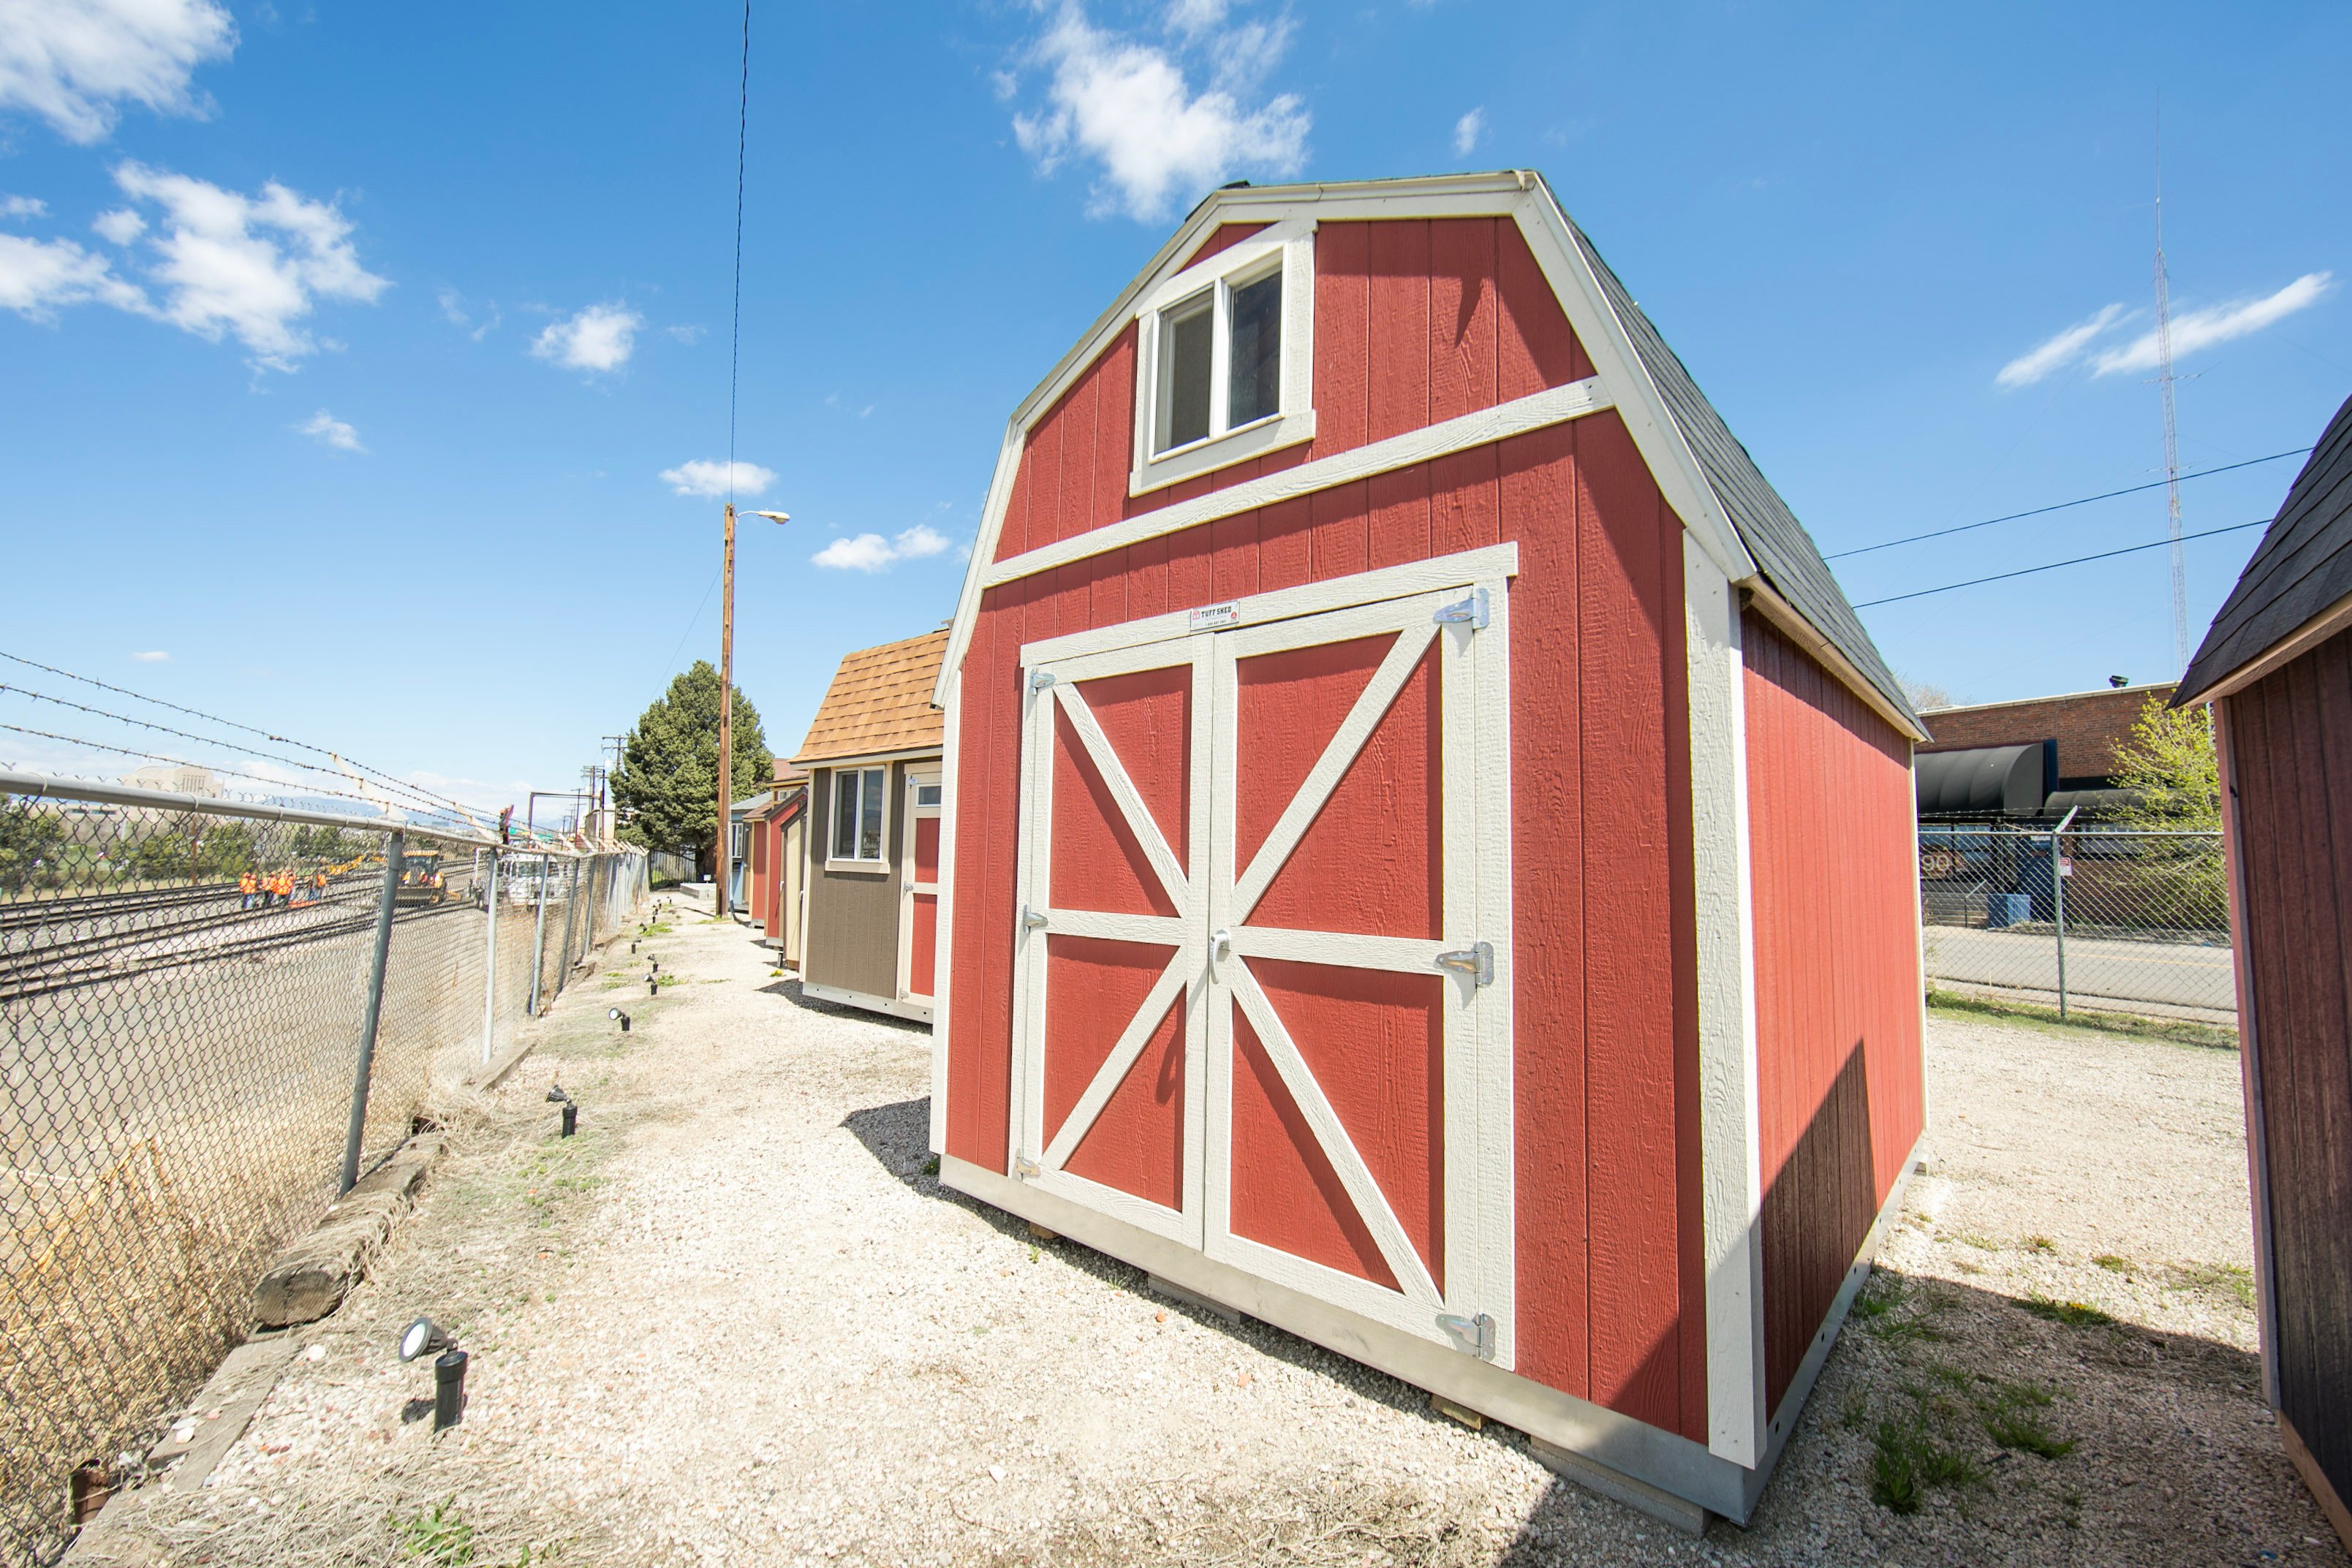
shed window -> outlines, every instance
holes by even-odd
[[[1315,438],[1313,398],[1315,264],[1313,219],[1295,218],[1263,226],[1164,278],[1135,303],[1137,374],[1129,496],[1137,496]]]
[[[831,860],[880,862],[883,859],[884,817],[887,768],[877,767],[835,772]]]
[[[1158,312],[1155,456],[1177,451],[1278,415],[1281,411],[1283,268],[1280,264],[1236,284],[1223,280]]]

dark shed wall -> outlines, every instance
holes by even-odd
[[[2265,1150],[2279,1406],[2340,1499],[2352,1499],[2352,632],[2347,631],[2221,703],[2235,789],[2235,843],[2243,894],[2242,978],[2252,1000],[2253,1064],[2259,1078],[2259,1144]]]
[[[903,829],[904,762],[890,765],[888,799],[891,804],[885,847],[886,863],[880,872],[848,873],[827,870],[834,769],[817,769],[811,782],[813,850],[803,976],[806,981],[888,999],[896,999],[900,889],[898,871]]]
[[[1904,737],[1762,617],[1750,612],[1742,622],[1752,862],[1768,1400],[1777,1407],[1922,1129],[1924,1097],[1916,831],[1909,751]]]

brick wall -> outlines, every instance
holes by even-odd
[[[2149,700],[2168,701],[2175,688],[2170,683],[2074,694],[2008,703],[1927,710],[1920,715],[1933,740],[1916,748],[1922,753],[2033,743],[2053,737],[2057,741],[2057,770],[2062,780],[2104,779],[2114,773],[2116,753]]]

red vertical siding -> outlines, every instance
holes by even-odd
[[[1750,612],[1742,621],[1755,946],[1767,1395],[1778,1404],[1923,1126],[1915,804],[1906,740],[1762,617]]]
[[[1523,1375],[1697,1439],[1705,1434],[1704,1342],[1696,1265],[1695,1023],[1686,751],[1680,598],[1680,532],[1617,414],[1605,413],[1129,548],[1074,592],[1067,570],[984,593],[962,684],[954,1002],[950,1045],[950,1153],[1003,1169],[1011,1041],[1013,808],[1019,779],[1017,648],[1024,641],[1508,539],[1519,543],[1522,572],[1512,592],[1518,1367]],[[1590,363],[1510,221],[1323,225],[1317,241],[1316,443],[1307,453],[1235,467],[1130,501],[1124,494],[1133,416],[1131,332],[1037,424],[1019,466],[997,559],[1308,455],[1319,456],[1591,374]]]
[[[2352,1498],[2352,1351],[2343,1329],[2352,1319],[2352,632],[2334,637],[2222,703],[2237,808],[2233,849],[2243,893],[2241,967],[2252,1014],[2247,1038],[2258,1072],[2262,1155],[2267,1164],[2267,1236],[2275,1332],[2269,1348],[2279,1385],[2279,1409],[2339,1498]]]

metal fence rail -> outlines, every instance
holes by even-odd
[[[139,1447],[247,1328],[252,1285],[278,1249],[316,1219],[357,1172],[397,1145],[432,1105],[436,1081],[489,1058],[562,988],[576,960],[619,929],[646,888],[646,855],[509,849],[375,823],[44,780],[39,797],[0,793],[0,1563],[47,1563],[65,1545],[68,1477],[77,1466]]]
[[[2218,832],[2145,831],[2064,824],[2035,831],[1998,824],[1921,824],[1919,841],[1926,975],[1931,986],[1963,995],[2054,1008],[2061,1013],[2118,1012],[2235,1027],[2236,1006],[2223,847]]]

